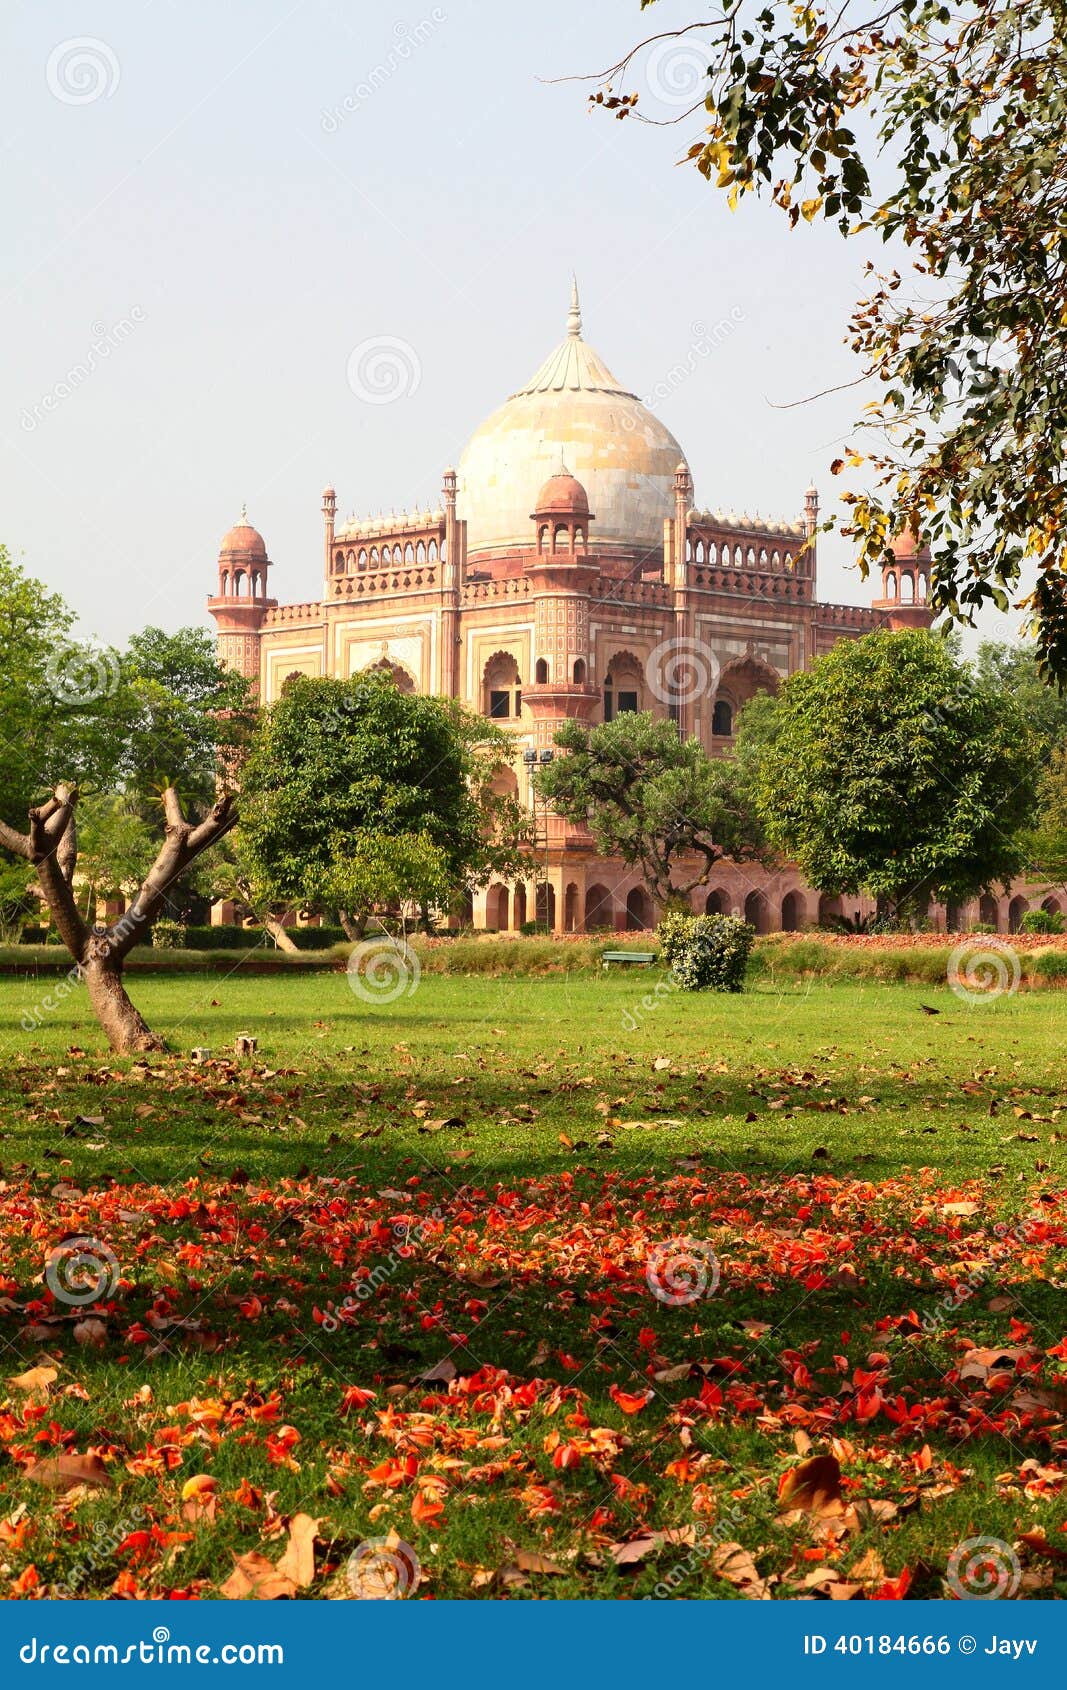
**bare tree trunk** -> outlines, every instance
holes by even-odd
[[[160,1051],[165,1048],[163,1039],[153,1033],[128,996],[122,981],[122,961],[111,955],[91,957],[83,966],[82,971],[93,1010],[114,1051],[121,1053]]]
[[[365,934],[367,922],[367,917],[365,913],[355,920],[344,910],[338,910],[338,916],[339,922],[348,939],[353,942],[361,942]]]
[[[274,940],[278,948],[286,952],[293,953],[298,952],[299,948],[293,940],[281,921],[268,912],[262,915],[261,919],[263,927]]]
[[[164,1049],[163,1040],[154,1035],[127,995],[122,980],[124,960],[137,941],[147,934],[168,890],[200,854],[234,826],[237,819],[231,796],[221,796],[206,820],[194,825],[185,821],[176,791],[169,787],[162,796],[166,823],[164,842],[131,907],[116,923],[90,929],[80,912],[72,888],[77,862],[77,838],[74,818],[77,790],[64,785],[43,805],[30,810],[28,834],[21,835],[0,821],[0,845],[33,865],[57,929],[86,982],[92,1006],[114,1052],[123,1053]]]

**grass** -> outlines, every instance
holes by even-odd
[[[133,996],[176,1054],[139,1063],[108,1057],[77,990],[25,1034],[41,996],[34,980],[0,980],[0,1330],[10,1399],[0,1414],[0,1542],[11,1595],[217,1594],[241,1556],[280,1557],[294,1515],[319,1519],[314,1579],[300,1595],[348,1594],[343,1568],[356,1546],[398,1533],[422,1562],[421,1594],[467,1597],[741,1596],[765,1586],[776,1598],[835,1584],[852,1595],[940,1596],[955,1545],[978,1535],[1002,1540],[1021,1595],[1066,1595],[1063,1520],[1065,1413],[1062,1294],[1067,1234],[1060,1149],[1067,1001],[1059,992],[1019,993],[970,1009],[943,986],[758,979],[743,997],[685,996],[653,974],[442,975],[427,967],[416,990],[389,1003],[361,1001],[340,971],[138,977]],[[68,1238],[92,1239],[106,1284],[96,1304],[66,1305],[41,1277]],[[96,1454],[108,1480],[52,1492],[26,1476],[33,1460]],[[818,1505],[782,1509],[778,1488],[813,1453],[840,1467]],[[647,1265],[666,1246],[660,1293],[688,1238],[697,1297],[671,1303],[651,1292]],[[253,1060],[229,1056],[240,1032],[259,1039]]]

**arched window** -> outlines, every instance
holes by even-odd
[[[615,655],[612,659],[604,681],[604,720],[609,723],[616,715],[632,712],[639,712],[643,706],[643,672],[632,654],[624,652]]]
[[[920,574],[918,578],[918,602],[925,605],[928,595],[928,582],[926,574]]]
[[[906,604],[914,603],[914,576],[909,572],[902,572],[900,580],[901,584],[901,603]]]
[[[483,676],[483,713],[494,719],[513,719],[519,716],[521,709],[521,684],[516,658],[510,652],[497,652],[486,664]]]
[[[377,547],[372,547],[369,556],[370,565],[376,568],[380,561]]]
[[[361,549],[358,556],[358,570],[363,571],[367,570],[368,560],[368,555],[366,549]]]
[[[438,549],[436,540],[431,540],[429,544],[428,553],[428,558],[430,562],[436,561],[438,556]]]
[[[886,591],[887,597],[891,600],[896,600],[897,596],[897,576],[891,572],[886,577]]]
[[[536,684],[547,684],[549,677],[549,669],[547,661],[543,658],[537,660],[535,667],[535,680]]]
[[[345,555],[342,550],[338,550],[335,554],[334,560],[336,573],[343,573],[345,564]]]
[[[380,676],[392,682],[400,692],[407,694],[416,692],[415,680],[402,665],[384,656],[363,672],[373,676]]]
[[[554,552],[560,552],[565,553],[570,551],[570,533],[569,528],[563,525],[557,525],[554,532],[553,547]]]
[[[550,530],[547,524],[540,525],[538,540],[538,546],[539,552],[544,553],[550,548]]]
[[[578,528],[575,532],[575,549],[585,551],[586,539],[585,530]]]
[[[721,549],[720,562],[723,567],[729,567],[732,561],[730,547],[724,543]]]
[[[713,712],[712,727],[712,734],[722,736],[730,736],[733,731],[733,713],[732,706],[725,700],[721,699],[716,701]]]
[[[405,563],[413,563],[415,560],[415,554],[413,546],[409,541],[404,548],[404,559]]]
[[[422,563],[426,561],[426,550],[425,543],[420,541],[416,548],[416,563]]]
[[[579,658],[574,661],[573,668],[573,682],[577,685],[584,685],[586,680],[586,664],[584,659]]]

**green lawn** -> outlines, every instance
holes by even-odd
[[[43,1010],[54,981],[0,980],[1,1339],[10,1380],[0,1423],[0,1576],[15,1594],[216,1594],[241,1555],[254,1580],[281,1558],[294,1515],[319,1520],[312,1583],[306,1553],[296,1585],[304,1596],[346,1595],[350,1552],[395,1532],[422,1562],[421,1595],[476,1597],[754,1594],[940,1595],[954,1546],[977,1535],[1004,1540],[1011,1586],[1027,1596],[1067,1595],[1064,1477],[1067,1364],[1064,1360],[1067,1197],[1059,1150],[1067,995],[1045,989],[970,1008],[937,985],[759,985],[738,999],[655,991],[657,973],[473,978],[425,974],[416,991],[384,1006],[361,1002],[340,972],[249,979],[240,974],[137,978],[132,994],[177,1054],[139,1064],[107,1057],[80,991]],[[63,1302],[63,1246],[77,1237],[102,1275],[97,1303]],[[817,1480],[779,1501],[782,1476],[818,1454]],[[252,1061],[230,1057],[239,1032],[259,1039]]]

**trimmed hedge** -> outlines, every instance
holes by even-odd
[[[186,929],[184,948],[199,951],[230,950],[234,951],[263,947],[272,951],[276,948],[273,940],[263,929],[256,927],[248,928],[232,925],[228,926],[191,926]],[[323,926],[318,928],[293,928],[286,930],[300,951],[325,951],[346,940],[341,928]]]

